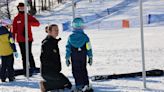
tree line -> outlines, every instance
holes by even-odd
[[[58,4],[63,3],[63,1],[68,1],[66,0],[28,0],[28,5],[30,6],[30,10],[29,10],[31,14],[32,12],[32,15],[36,14],[37,10],[36,8],[38,8],[38,12],[39,11],[51,10],[53,6],[57,5]]]
[[[39,12],[47,10],[51,10],[54,6],[64,2],[65,1],[69,1],[67,0],[27,0],[28,11],[31,15],[35,15],[38,11]],[[14,1],[12,0],[0,0],[0,18],[5,17],[9,18],[10,19],[11,19],[11,15],[12,9],[10,9],[9,4],[11,1]]]

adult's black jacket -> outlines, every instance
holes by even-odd
[[[41,58],[41,73],[43,78],[46,77],[52,77],[54,76],[61,71],[61,63],[59,50],[58,45],[58,41],[59,43],[60,39],[56,39],[51,36],[47,36],[42,42],[41,53],[40,60]]]

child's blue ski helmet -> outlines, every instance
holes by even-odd
[[[74,28],[78,28],[76,29],[81,28],[84,26],[84,22],[82,18],[74,18],[73,22],[72,23],[72,27]]]

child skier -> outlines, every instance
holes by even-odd
[[[14,60],[13,53],[15,57],[18,57],[18,53],[17,53],[13,38],[11,32],[9,31],[10,27],[11,29],[12,21],[8,19],[3,19],[1,20],[1,24],[2,26],[0,28],[0,54],[2,63],[1,67],[0,71],[1,69],[0,77],[1,75],[1,80],[2,82],[6,82],[6,78],[8,77],[9,78],[9,82],[10,82],[14,81],[15,77],[14,79],[14,67],[13,69]]]
[[[61,62],[59,50],[58,43],[61,39],[62,38],[57,39],[56,37],[57,37],[59,32],[58,30],[58,26],[55,24],[53,24],[49,26],[48,35],[42,42],[42,47],[40,59],[41,59],[41,76],[43,77],[44,81],[41,81],[40,84],[41,90],[42,92],[46,92],[52,90],[64,89],[65,88],[71,89],[72,85],[68,79],[61,73],[60,74],[61,68]]]
[[[89,59],[88,60],[89,65],[92,65],[92,59],[93,55],[92,54],[92,50],[89,38],[84,32],[83,30],[84,24],[84,22],[82,18],[75,18],[72,23],[73,31],[73,33],[69,36],[66,47],[66,63],[68,67],[72,62],[72,69],[73,77],[75,78],[76,90],[81,92],[92,92],[93,90],[89,85],[88,73],[87,70],[86,66],[87,62],[87,55]],[[71,62],[70,61],[71,58]]]

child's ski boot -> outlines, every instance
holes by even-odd
[[[82,92],[94,92],[92,88],[93,87],[89,85],[85,85],[82,90]]]
[[[70,92],[94,92],[94,89],[93,91],[92,86],[88,85],[86,85],[82,88],[76,88]]]

